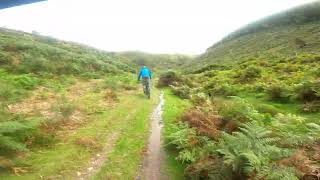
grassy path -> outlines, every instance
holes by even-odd
[[[164,158],[164,163],[162,163],[161,171],[168,179],[177,180],[184,179],[184,165],[177,161],[175,158],[177,155],[177,153],[174,148],[166,146],[165,147],[166,142],[165,136],[173,132],[173,130],[171,124],[175,123],[176,121],[182,114],[187,108],[191,106],[191,104],[188,100],[184,100],[174,95],[170,90],[167,89],[166,88],[164,98],[165,96],[165,100],[163,112],[163,121],[164,125],[162,131],[162,139],[164,147],[164,152],[166,156]]]
[[[154,90],[151,101],[147,99],[138,91],[133,91],[119,94],[119,102],[113,106],[105,108],[96,113],[90,114],[88,122],[82,126],[65,134],[63,140],[49,148],[35,149],[25,155],[15,159],[20,164],[24,164],[27,168],[28,172],[17,176],[5,173],[0,174],[0,179],[73,179],[77,172],[87,165],[91,158],[98,154],[102,150],[96,150],[77,145],[74,141],[81,137],[95,137],[99,144],[103,145],[109,142],[108,137],[116,135],[113,148],[108,155],[102,154],[107,157],[105,162],[94,178],[95,179],[122,178],[129,179],[134,177],[137,170],[142,159],[142,153],[145,146],[147,134],[149,126],[149,116],[155,106],[158,102],[159,91]],[[82,102],[90,104],[94,104],[98,96],[92,92],[91,92],[80,97],[85,99]],[[89,97],[85,98],[87,94]]]
[[[99,173],[97,173],[94,179],[132,179],[136,175],[139,165],[142,160],[143,151],[146,143],[146,139],[148,134],[149,124],[150,115],[155,106],[158,102],[159,90],[154,90],[151,101],[147,100],[140,95],[136,95],[132,97],[133,99],[130,104],[131,108],[135,111],[133,115],[130,115],[130,120],[126,122],[126,126],[122,129],[121,134],[112,151],[108,156],[107,160],[101,169]]]

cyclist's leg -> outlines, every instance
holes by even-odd
[[[142,78],[143,91],[145,95],[146,93],[147,95],[147,83],[146,78]]]
[[[147,92],[145,84],[143,84],[143,90],[144,94],[146,94],[146,90]]]
[[[147,87],[146,85],[147,89],[147,95],[149,99],[150,97],[150,79],[148,77],[147,82]]]

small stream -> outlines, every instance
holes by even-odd
[[[165,94],[161,93],[160,98],[160,102],[153,112],[151,118],[151,133],[149,137],[147,151],[144,160],[141,173],[141,179],[146,180],[159,180],[161,179],[160,166],[162,154],[161,147],[161,140],[162,116],[162,108],[164,104],[164,95]]]

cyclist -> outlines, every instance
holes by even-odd
[[[144,94],[146,94],[150,100],[150,81],[152,78],[152,74],[150,70],[144,65],[143,66],[140,71],[138,76],[138,80],[139,82],[141,77],[142,78],[142,82]]]

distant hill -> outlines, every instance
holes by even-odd
[[[194,69],[195,66],[199,68],[215,63],[230,63],[240,61],[244,61],[249,59],[256,58],[263,60],[293,56],[299,53],[320,53],[320,2],[318,1],[313,3],[308,4],[291,9],[287,11],[270,16],[245,26],[232,33],[219,42],[207,49],[207,51],[189,65],[190,69]]]
[[[120,56],[120,57],[124,57],[127,58],[127,63],[130,63],[136,66],[146,65],[151,67],[152,68],[163,69],[167,69],[179,67],[191,61],[194,57],[180,54],[154,54],[136,51],[128,51],[126,52],[120,52],[116,54]]]

